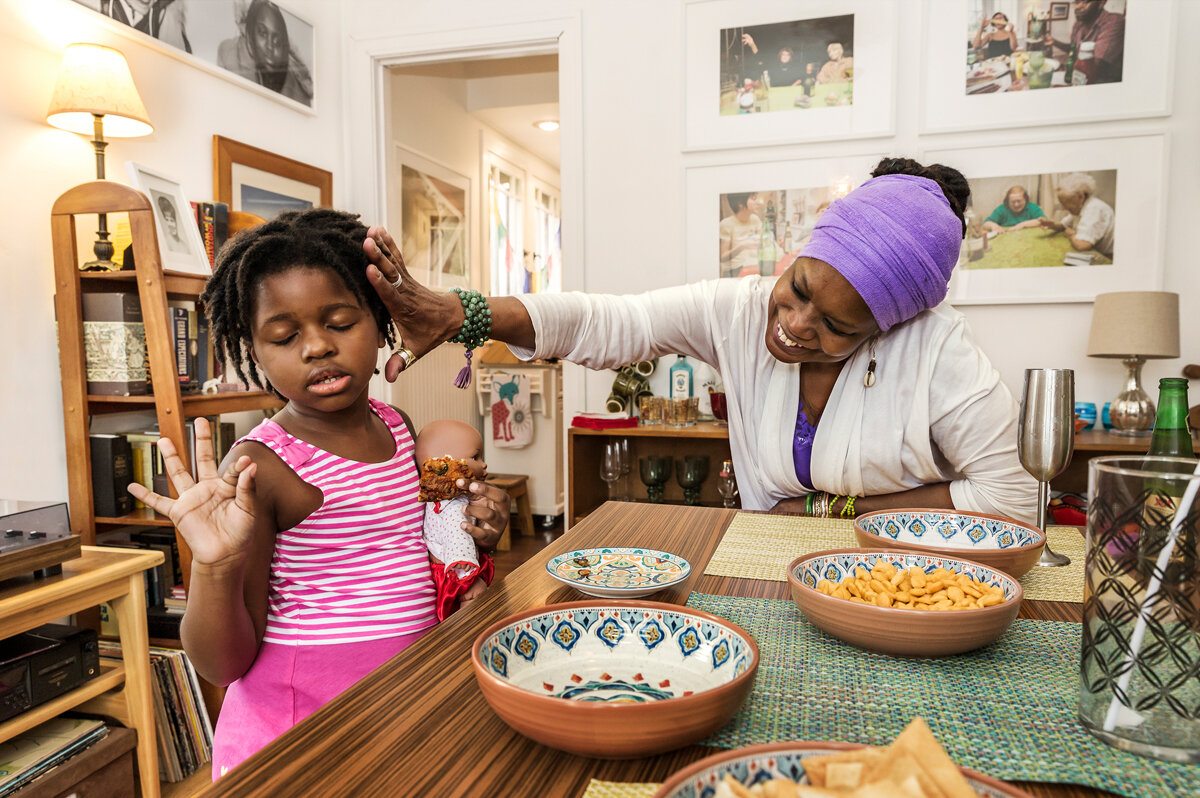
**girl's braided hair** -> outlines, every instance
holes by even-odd
[[[243,381],[274,391],[247,353],[251,345],[257,286],[265,277],[297,268],[323,268],[333,271],[371,314],[389,347],[395,344],[395,333],[389,312],[366,278],[368,261],[362,247],[368,231],[356,214],[321,208],[303,211],[289,211],[262,225],[238,233],[219,251],[215,270],[200,298],[210,321],[215,355],[230,363]]]

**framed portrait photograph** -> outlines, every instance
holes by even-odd
[[[967,213],[968,228],[959,262],[952,276],[948,298],[954,305],[981,304],[1088,302],[1103,292],[1161,289],[1163,262],[1166,139],[1162,134],[925,151],[923,161],[942,163],[960,170],[970,182],[972,201]]]
[[[130,161],[126,166],[132,185],[146,195],[150,201],[154,215],[157,241],[163,269],[206,275],[211,274],[211,269],[193,209],[183,193],[181,185],[176,179],[143,165]]]
[[[780,274],[801,254],[820,215],[832,201],[848,193],[866,180],[880,157],[874,155],[696,167],[685,170],[686,235],[687,282],[724,277],[742,277]]]
[[[265,95],[310,110],[314,103],[314,79],[315,30],[313,25],[294,13],[281,3],[270,0],[102,0],[73,0],[110,20],[118,32],[158,43],[160,49],[217,75],[255,88]]]
[[[1053,124],[1169,115],[1172,92],[1176,0],[1104,0],[1081,3],[1031,0],[926,0],[926,14],[921,121],[922,133],[1019,127],[1030,128]]]
[[[218,201],[227,203],[232,211],[250,212],[269,221],[283,211],[332,206],[332,173],[298,161],[220,136],[213,136],[214,192]]]
[[[892,135],[894,127],[894,86],[898,5],[896,0],[815,0],[799,5],[788,0],[767,0],[750,5],[732,0],[695,0],[684,5],[685,150],[697,150],[787,144],[799,142]]]
[[[423,155],[396,145],[393,163],[400,176],[398,184],[390,187],[390,206],[394,209],[390,223],[397,236],[406,267],[419,279],[437,287],[469,286],[470,282],[469,242],[471,237],[471,179]]]

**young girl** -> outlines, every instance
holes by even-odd
[[[364,227],[350,214],[321,209],[288,214],[237,236],[224,248],[202,298],[211,321],[216,350],[242,377],[287,399],[287,405],[235,445],[218,472],[207,422],[196,419],[198,482],[193,482],[168,439],[159,443],[179,499],[171,500],[134,485],[134,495],[171,519],[192,550],[190,597],[180,633],[197,672],[212,683],[229,685],[215,733],[213,773],[219,777],[411,643],[437,622],[428,553],[422,539],[423,506],[417,500],[418,477],[409,422],[397,410],[367,396],[380,348],[396,340],[388,313],[365,278]],[[494,544],[508,518],[507,496],[499,488],[471,480],[468,532],[484,547]]]

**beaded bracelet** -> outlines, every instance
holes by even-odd
[[[854,508],[855,502],[855,496],[847,496],[844,504],[840,513],[840,517],[847,517],[852,518],[856,517],[856,512]]]
[[[491,311],[486,298],[479,292],[473,289],[464,289],[456,287],[450,290],[459,296],[464,312],[464,320],[459,332],[449,340],[453,342],[465,345],[466,363],[455,378],[454,383],[456,387],[465,388],[469,386],[471,378],[471,362],[473,349],[481,346],[490,339],[492,318]]]
[[[805,514],[809,516],[813,516],[815,493],[811,492],[806,495],[805,506]]]

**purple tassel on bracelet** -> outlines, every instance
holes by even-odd
[[[458,388],[465,389],[470,385],[472,368],[472,350],[467,349],[465,353],[466,363],[460,370],[452,383]]]

